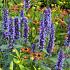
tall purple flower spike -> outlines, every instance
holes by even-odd
[[[44,18],[42,18],[40,24],[40,38],[39,43],[40,41],[39,49],[41,49],[41,51],[44,47],[45,40],[43,39],[45,38],[44,35],[45,37],[44,32]]]
[[[8,39],[8,29],[9,25],[8,20],[8,14],[9,14],[7,9],[5,7],[3,10],[3,37],[6,39]]]
[[[14,20],[15,32],[15,39],[19,39],[20,37],[20,21],[18,17],[17,16]]]
[[[24,43],[27,43],[28,35],[28,21],[26,17],[24,17],[23,20],[24,26],[24,30],[23,28],[24,32],[24,36],[23,34],[24,39]]]
[[[24,28],[22,34],[24,32],[23,36],[24,38],[24,43],[27,43],[28,33],[28,20],[24,15],[24,11],[22,9],[20,13],[21,19],[21,27],[22,29],[22,25],[24,25]],[[23,0],[25,1],[27,0]],[[22,35],[21,34],[21,36],[22,36]],[[23,23],[23,24],[22,24],[22,23]]]
[[[9,43],[8,48],[11,49],[13,48],[14,39],[13,38],[13,19],[11,18],[9,18],[9,27],[8,31],[9,35]]]
[[[56,67],[56,70],[62,70],[63,63],[64,59],[64,54],[62,50],[60,50],[58,54],[58,59],[56,65],[55,69]]]
[[[26,9],[30,8],[30,0],[24,0],[24,8],[28,8]]]
[[[51,29],[51,10],[52,9],[48,8],[44,11],[44,18],[45,30],[45,38],[49,33],[50,35]]]
[[[18,26],[19,36],[20,39],[21,35],[21,31],[20,33],[21,26],[21,22],[19,18],[18,20]]]
[[[64,46],[69,46],[70,48],[70,24],[68,24],[68,30],[67,35],[68,33],[68,38],[66,38],[64,42]]]
[[[55,31],[53,23],[51,24],[51,28],[50,39],[47,47],[47,51],[50,55],[52,52],[52,50],[54,46],[55,35]]]
[[[21,29],[21,37],[23,37],[23,24],[24,12],[22,9],[20,12],[20,19],[21,25],[20,23]]]

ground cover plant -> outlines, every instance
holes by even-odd
[[[70,70],[70,0],[0,0],[0,70]]]

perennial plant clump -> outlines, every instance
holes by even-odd
[[[0,4],[0,8],[3,8],[0,14],[0,17],[2,17],[2,19],[0,18],[1,21],[0,22],[2,24],[2,28],[1,28],[0,29],[0,39],[1,37],[0,44],[0,70],[70,70],[70,46],[70,23],[66,21],[70,16],[70,10],[66,8],[66,9],[63,8],[69,6],[70,3],[66,1],[59,0],[55,2],[54,1],[44,0],[12,0],[8,1],[6,0],[2,1],[2,0],[0,2],[3,3],[3,6],[1,7],[2,4]],[[65,41],[64,39],[65,36]],[[5,44],[3,43],[6,42]],[[4,5],[4,9],[3,7]],[[0,24],[0,28],[1,26]]]

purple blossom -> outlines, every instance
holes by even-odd
[[[56,65],[56,70],[62,70],[63,63],[64,59],[64,54],[62,50],[60,50],[58,54],[58,59]]]
[[[20,22],[17,16],[14,20],[15,32],[15,39],[21,38],[20,37]]]
[[[13,44],[13,40],[11,38],[11,41],[9,37],[9,43],[8,47],[9,49],[13,49],[14,45]]]
[[[36,46],[34,42],[32,45],[32,52],[35,52],[35,46]]]
[[[5,7],[3,10],[3,22],[6,23],[7,23],[8,19],[8,14],[9,14],[7,9]]]
[[[68,33],[70,36],[70,30],[69,32],[70,28],[70,24],[68,24]]]
[[[19,37],[20,39],[21,33],[20,31],[21,27],[21,22],[22,21],[18,20],[18,25]]]
[[[54,46],[55,35],[55,31],[54,26],[55,25],[51,24],[51,28],[50,39],[47,47],[47,51],[50,55]]]
[[[11,18],[9,18],[9,36],[10,34],[12,38],[13,35],[13,19]]]
[[[45,30],[45,36],[47,36],[47,33],[48,35],[51,31],[51,10],[52,9],[48,8],[44,11],[44,18]]]
[[[23,17],[24,17],[24,11],[22,9],[20,12],[20,16]]]
[[[20,21],[21,25],[20,23],[21,29],[21,37],[23,37],[23,28],[22,30],[23,26],[23,22],[24,16],[24,11],[22,9],[20,12]]]
[[[64,44],[64,46],[69,46],[68,39],[65,39]]]
[[[28,22],[27,18],[24,17],[23,19],[24,27],[24,33],[23,38],[24,36],[24,42],[27,43],[28,33]]]
[[[30,8],[30,0],[24,0],[24,8],[28,8],[26,9]]]
[[[15,41],[15,27],[13,23],[13,38]]]
[[[39,48],[42,50],[44,47],[45,40],[44,39],[44,18],[43,18],[40,23],[40,44]]]
[[[70,24],[68,24],[68,42],[70,42]]]
[[[64,46],[70,46],[70,24],[68,24],[68,30],[67,35],[68,33],[68,38],[66,38],[64,42]]]
[[[13,38],[13,19],[11,18],[9,18],[9,26],[8,30],[9,36],[9,43],[8,48],[11,49],[13,48],[14,39]]]
[[[9,14],[7,9],[5,7],[3,10],[3,37],[6,39],[8,39],[8,29],[9,25],[8,20],[8,14]]]
[[[6,32],[3,32],[3,37],[4,39],[8,39],[9,37],[9,36],[8,32],[4,31]]]

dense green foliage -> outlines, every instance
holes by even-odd
[[[28,43],[26,44],[23,43],[23,36],[21,36],[20,40],[17,40],[14,44],[14,48],[12,50],[8,49],[7,45],[8,41],[3,38],[2,33],[3,15],[3,10],[5,7],[8,8],[9,12],[9,16],[12,16],[10,17],[15,18],[15,16],[18,16],[20,20],[21,16],[20,18],[20,12],[23,8],[23,0],[0,0],[0,70],[55,70],[55,66],[57,61],[57,55],[60,48],[62,48],[64,52],[65,56],[65,58],[63,66],[63,70],[70,70],[70,47],[64,46],[64,41],[67,36],[67,26],[70,22],[69,20],[70,16],[70,0],[31,0],[31,6],[28,11],[23,14],[28,18],[29,21],[28,24],[30,32],[29,31]],[[50,57],[48,54],[45,48],[42,52],[38,49],[37,43],[38,45],[39,33],[39,25],[41,17],[41,13],[42,15],[46,7],[48,7],[48,5],[51,9],[52,17],[52,21],[55,27],[55,45],[53,49],[52,55]],[[32,53],[28,53],[24,51],[21,50],[21,48],[26,48],[24,47],[28,48],[27,47],[31,49],[31,44],[34,43],[36,44],[36,52],[39,52],[37,53],[42,53],[42,58],[40,61],[39,57],[35,62],[34,59],[34,55]],[[47,46],[48,41],[46,43]],[[22,32],[21,30],[20,32]],[[47,40],[48,40],[47,38],[46,41]]]

